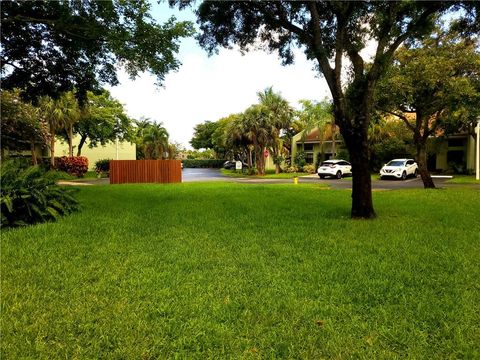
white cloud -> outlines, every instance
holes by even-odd
[[[193,134],[193,126],[206,120],[215,121],[232,113],[244,111],[249,105],[257,102],[256,93],[269,86],[273,86],[274,90],[281,93],[293,106],[297,106],[298,100],[303,99],[319,100],[330,96],[325,80],[317,76],[316,72],[312,70],[313,62],[308,62],[302,52],[298,51],[295,64],[290,66],[281,66],[277,56],[260,51],[252,51],[243,56],[236,50],[221,49],[219,54],[209,57],[197,51],[181,52],[180,59],[183,64],[178,72],[168,74],[165,79],[164,88],[158,88],[154,85],[155,79],[147,73],[132,82],[124,72],[119,72],[120,85],[109,89],[112,95],[126,105],[127,112],[134,118],[146,117],[163,122],[169,132],[172,141],[178,141],[187,146]]]

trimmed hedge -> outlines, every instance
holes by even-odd
[[[62,157],[55,158],[55,168],[61,171],[64,171],[70,174],[78,177],[82,177],[88,170],[88,158],[83,156],[73,157],[68,157],[64,156]]]
[[[191,159],[184,159],[186,160],[182,160],[182,161],[184,168],[222,168],[224,163],[227,160],[223,159],[207,159],[203,160]]]

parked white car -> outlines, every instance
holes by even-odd
[[[399,179],[405,180],[409,176],[418,177],[418,166],[416,162],[412,159],[393,159],[381,168],[380,173],[380,180],[389,177],[393,177]]]
[[[317,173],[322,179],[328,176],[336,177],[338,180],[344,176],[351,176],[352,174],[351,168],[351,164],[344,160],[327,160],[322,162],[318,168]]]

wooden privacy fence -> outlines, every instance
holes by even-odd
[[[181,161],[177,160],[111,160],[109,166],[110,182],[111,184],[132,183],[177,183],[182,181]]]

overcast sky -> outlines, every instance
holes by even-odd
[[[155,78],[146,73],[132,82],[124,72],[119,71],[120,86],[108,87],[113,96],[124,104],[129,115],[134,118],[146,117],[159,122],[163,122],[170,135],[170,141],[177,141],[188,147],[195,125],[206,120],[215,121],[232,113],[240,112],[257,102],[257,93],[270,86],[277,92],[281,93],[294,107],[298,107],[298,100],[303,99],[320,100],[330,96],[325,80],[312,70],[314,63],[307,60],[302,52],[298,50],[295,64],[285,67],[281,66],[278,56],[260,51],[251,52],[242,56],[238,50],[221,49],[218,55],[208,57],[205,51],[201,49],[194,39],[187,39],[182,42],[178,57],[182,64],[177,72],[170,73],[166,76],[163,89],[155,86]],[[172,10],[164,4],[155,4],[152,9],[152,16],[163,23],[172,13],[180,20],[188,20],[195,21],[195,17],[191,10],[180,11]]]

